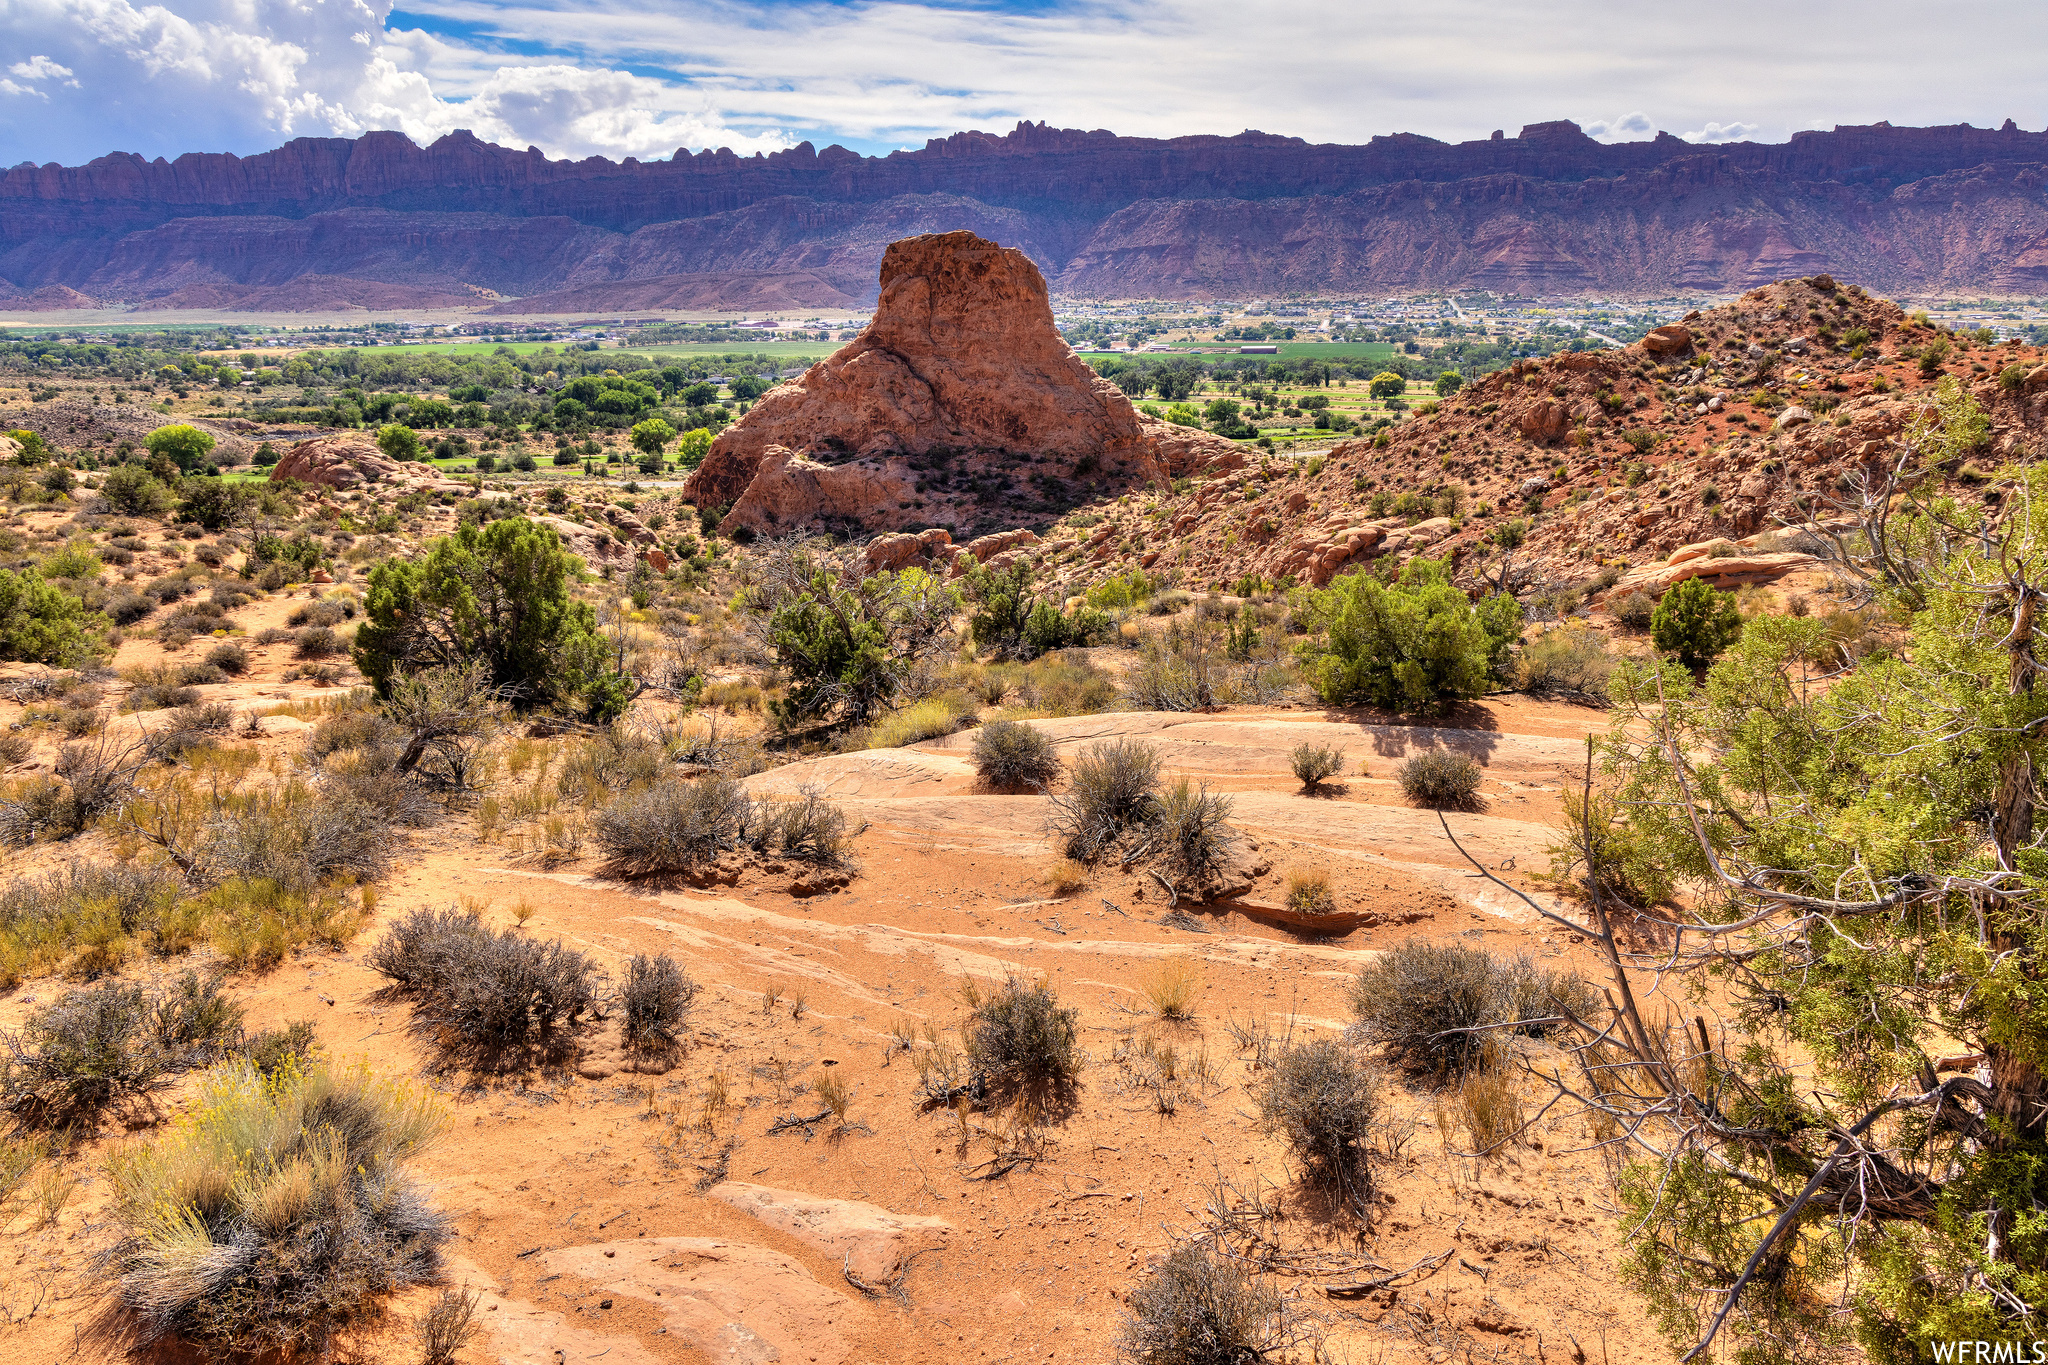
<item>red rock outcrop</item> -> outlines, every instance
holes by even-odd
[[[1125,487],[1238,466],[1244,456],[1225,439],[1142,416],[1117,387],[1097,375],[1063,342],[1054,324],[1044,279],[1026,255],[964,232],[914,237],[891,245],[883,260],[878,310],[860,336],[798,378],[773,390],[719,437],[685,488],[699,507],[726,508],[725,529],[770,534],[812,529],[890,530],[912,524],[975,528],[997,518],[1015,525],[1049,488],[1094,480]]]
[[[466,490],[466,485],[446,478],[432,465],[400,463],[383,454],[368,433],[343,432],[296,442],[269,472],[273,481],[290,480],[345,491],[370,483],[399,482],[437,489]]]

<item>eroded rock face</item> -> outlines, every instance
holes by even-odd
[[[1093,373],[1058,336],[1042,275],[1024,254],[963,231],[907,238],[890,246],[882,261],[880,302],[868,329],[836,354],[763,397],[745,417],[722,434],[685,488],[699,507],[729,508],[723,528],[775,535],[815,527],[881,532],[915,524],[967,528],[994,518],[1015,525],[1020,507],[1067,483],[1091,480],[1122,488],[1242,464],[1243,457],[1228,440],[1143,417],[1116,387]]]

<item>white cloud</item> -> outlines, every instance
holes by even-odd
[[[1600,120],[1581,125],[1588,136],[1604,142],[1615,142],[1647,140],[1655,136],[1656,128],[1648,115],[1640,111],[1634,111],[1610,120]]]
[[[25,61],[12,64],[8,69],[10,75],[21,77],[25,81],[61,80],[67,86],[77,88],[79,83],[71,78],[74,72],[43,55],[34,55]],[[0,78],[0,94],[11,96],[28,95],[47,100],[48,96],[42,90],[4,78]]]
[[[537,146],[554,156],[667,156],[680,145],[729,145],[738,151],[775,150],[794,141],[772,128],[732,129],[700,91],[587,62],[495,56],[421,35],[391,34],[385,27],[391,0],[172,0],[176,7],[130,0],[0,0],[0,22],[17,47],[52,51],[15,64],[0,81],[0,95],[32,95],[51,105],[51,79],[65,77],[54,108],[16,115],[0,107],[0,139],[53,160],[80,161],[115,149],[174,155],[183,150],[257,150],[299,135],[351,135],[393,128],[423,143],[462,127],[492,142]]]
[[[39,157],[76,161],[118,146],[157,154],[192,149],[256,151],[290,136],[396,128],[422,140],[455,128],[556,155],[663,156],[679,145],[765,150],[802,136],[884,150],[970,127],[1001,131],[1020,118],[1148,136],[1264,130],[1347,144],[1404,129],[1453,141],[1562,117],[1561,96],[1625,113],[1588,122],[1589,134],[1611,142],[1651,137],[1657,122],[1699,142],[1784,138],[1822,108],[1844,123],[2048,122],[2048,91],[2036,79],[2031,56],[2048,43],[2048,7],[2026,0],[1984,0],[1961,19],[1912,0],[1866,0],[1857,24],[1844,28],[1828,8],[1726,0],[1707,29],[1688,13],[1593,0],[1504,8],[1492,0],[1440,0],[1431,6],[1330,6],[1317,0],[1267,0],[1250,23],[1241,0],[1062,0],[1023,10],[952,0],[404,0],[414,28],[388,28],[393,0],[0,0],[0,29],[10,49],[69,72],[77,87],[11,73],[0,92],[41,96],[0,102],[0,141]],[[1970,70],[1968,90],[1924,77],[1928,70]],[[1768,29],[1775,41],[1759,50],[1749,35]]]
[[[1701,144],[1711,144],[1751,140],[1760,131],[1757,124],[1732,121],[1728,123],[1707,122],[1700,130],[1679,134],[1685,141]]]

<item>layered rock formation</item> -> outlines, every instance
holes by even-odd
[[[1062,510],[1083,495],[1237,467],[1242,453],[1221,437],[1149,419],[1070,351],[1054,326],[1045,280],[1025,254],[964,231],[899,240],[883,256],[876,314],[860,336],[800,377],[765,394],[745,417],[722,433],[685,487],[697,506],[726,509],[723,526],[767,535],[814,529],[871,532],[915,525],[958,529],[1013,525]]]
[[[1672,137],[1608,146],[1560,121],[1456,145],[1404,134],[1343,147],[1266,134],[1145,140],[1024,123],[1006,137],[968,132],[879,159],[808,145],[745,160],[723,149],[656,162],[556,161],[454,133],[422,149],[396,133],[300,139],[261,156],[187,155],[172,162],[116,153],[79,168],[21,165],[0,176],[0,295],[17,307],[73,303],[51,285],[131,302],[180,296],[195,307],[323,307],[393,286],[458,298],[486,290],[566,311],[707,306],[835,306],[867,298],[886,243],[913,234],[966,229],[1019,246],[1066,292],[1194,297],[1291,291],[1481,287],[1522,291],[1727,289],[1824,269],[1887,291],[1978,288],[2037,292],[2048,276],[2048,135],[2016,129],[1854,127],[1795,134],[1788,144],[1696,146]],[[329,278],[296,294],[273,292],[307,275]]]

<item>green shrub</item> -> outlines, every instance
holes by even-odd
[[[1445,563],[1417,557],[1404,566],[1397,581],[1386,585],[1368,573],[1353,574],[1308,597],[1309,614],[1328,631],[1327,649],[1312,678],[1322,700],[1335,705],[1367,704],[1402,713],[1439,711],[1448,702],[1478,695],[1488,687],[1498,636],[1511,616],[1515,633],[1519,633],[1519,608],[1496,607],[1487,618],[1450,581]]]
[[[1061,773],[1061,764],[1052,741],[1032,725],[1014,721],[998,720],[981,726],[975,733],[972,756],[978,775],[986,785],[999,790],[1016,790],[1049,787]]]
[[[147,517],[161,516],[173,506],[174,496],[171,490],[141,464],[122,464],[107,474],[99,491],[115,511],[125,515]]]
[[[1238,1261],[1201,1243],[1182,1243],[1129,1293],[1118,1343],[1118,1359],[1126,1365],[1244,1365],[1276,1359],[1293,1341],[1286,1300],[1271,1284]]]
[[[1733,594],[1720,592],[1699,577],[1682,580],[1666,592],[1653,613],[1651,623],[1652,641],[1659,650],[1674,654],[1688,667],[1701,667],[1710,662],[1738,638],[1742,624]]]
[[[1253,1097],[1267,1126],[1286,1141],[1307,1184],[1335,1191],[1354,1212],[1366,1211],[1372,1188],[1368,1152],[1372,1125],[1378,1113],[1378,1086],[1370,1068],[1342,1043],[1325,1037],[1285,1049],[1272,1063],[1254,1089]]]
[[[1077,1027],[1078,1009],[1061,1007],[1049,983],[1011,977],[992,994],[969,993],[973,1012],[966,1026],[968,1057],[991,1080],[1004,1085],[1062,1084],[1071,1081],[1079,1072],[1081,1061]]]
[[[248,1062],[221,1066],[209,1076],[188,1119],[157,1141],[119,1153],[110,1165],[113,1217],[121,1236],[100,1269],[128,1311],[140,1348],[180,1339],[217,1358],[325,1359],[336,1333],[374,1315],[378,1297],[434,1279],[451,1226],[406,1174],[406,1163],[432,1140],[444,1122],[430,1095],[406,1084],[376,1080],[366,1068],[286,1067],[268,1078]]]
[[[394,673],[483,662],[493,686],[520,704],[581,697],[611,677],[592,606],[574,599],[571,589],[581,562],[563,548],[555,532],[521,517],[508,517],[480,526],[471,524],[431,542],[421,560],[386,559],[371,571],[364,621],[353,637],[354,662],[382,696],[388,692]]]
[[[209,433],[188,424],[174,424],[157,428],[144,438],[144,446],[153,455],[169,460],[182,472],[188,473],[205,466],[217,440]]]
[[[87,609],[85,601],[50,584],[36,568],[18,571],[0,570],[0,660],[35,662],[57,667],[77,667],[98,657],[106,648],[102,635],[107,626],[106,617]]]
[[[395,424],[382,427],[376,437],[376,445],[386,456],[400,463],[416,462],[422,457],[421,443],[415,431],[409,427]]]
[[[1398,771],[1398,780],[1403,792],[1411,801],[1432,806],[1462,808],[1473,800],[1481,780],[1480,766],[1468,755],[1449,749],[1431,749],[1406,760]]]
[[[1110,633],[1109,619],[1093,606],[1084,606],[1067,615],[1052,599],[1036,597],[1032,589],[1031,565],[1021,559],[1006,569],[992,570],[978,564],[970,566],[965,583],[965,595],[970,608],[969,632],[975,647],[995,658],[1031,659],[1048,652],[1087,644]]]
[[[257,491],[246,484],[228,482],[217,477],[188,477],[180,480],[177,491],[179,497],[178,514],[180,520],[195,523],[206,530],[217,531],[243,522],[256,510],[259,500]]]

